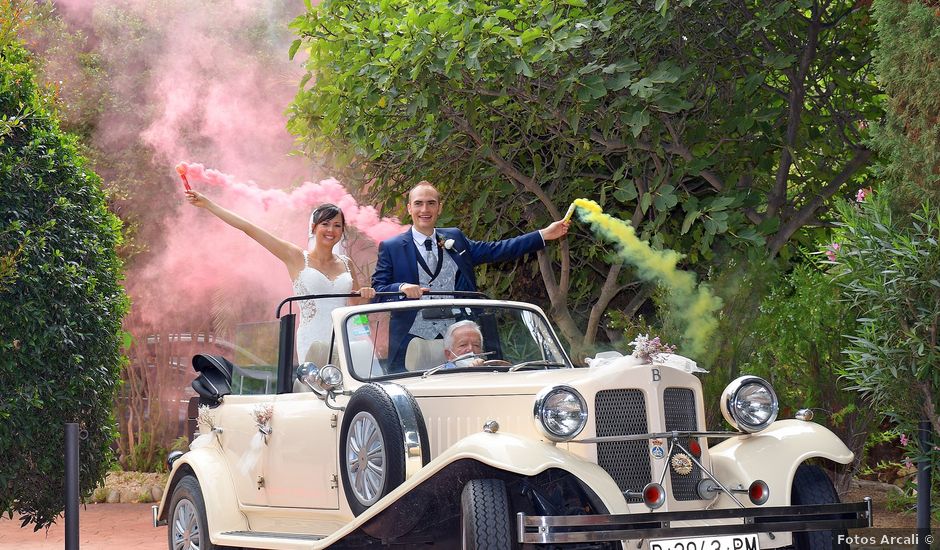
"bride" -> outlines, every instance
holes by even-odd
[[[347,256],[335,254],[333,249],[340,242],[345,230],[345,220],[340,207],[328,203],[319,206],[311,212],[309,234],[313,244],[310,250],[304,250],[294,244],[276,237],[242,217],[218,205],[200,193],[191,190],[185,192],[188,202],[193,205],[205,209],[229,225],[244,232],[284,263],[292,280],[295,295],[339,293],[350,293],[354,287],[361,296],[357,299],[349,299],[353,303],[364,303],[376,296],[372,287],[360,287],[357,277]],[[331,310],[348,304],[344,298],[300,301],[300,319],[296,340],[298,362],[312,361],[319,365],[326,364],[332,324]]]

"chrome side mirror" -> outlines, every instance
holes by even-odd
[[[318,371],[315,383],[320,387],[322,391],[329,392],[342,389],[343,379],[342,371],[337,367],[328,363]]]
[[[296,369],[296,376],[299,381],[308,387],[320,397],[325,397],[337,390],[341,390],[343,381],[343,375],[341,370],[336,366],[329,364],[319,368],[315,363],[309,362],[305,362]]]
[[[296,379],[309,388],[320,397],[324,397],[325,393],[319,387],[316,381],[319,374],[320,368],[314,362],[304,362],[296,368]]]

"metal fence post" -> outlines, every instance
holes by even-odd
[[[919,424],[918,437],[921,451],[923,455],[918,464],[917,479],[917,550],[929,550],[928,536],[930,534],[931,512],[931,461],[930,457],[931,445],[931,425],[929,421],[922,419]]]
[[[79,550],[79,427],[77,423],[65,423],[65,550]]]

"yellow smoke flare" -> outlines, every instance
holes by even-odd
[[[707,285],[696,285],[694,274],[675,268],[682,255],[672,250],[655,250],[637,237],[634,228],[626,222],[604,213],[601,207],[594,201],[582,198],[574,201],[569,209],[568,218],[576,207],[581,209],[580,219],[590,224],[595,231],[614,242],[618,247],[618,254],[626,262],[634,266],[638,277],[642,280],[658,284],[666,290],[666,301],[682,325],[682,352],[688,355],[695,356],[703,352],[708,339],[717,327],[716,313],[722,305],[721,300],[713,295]]]

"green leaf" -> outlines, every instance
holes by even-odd
[[[718,211],[723,210],[729,206],[735,201],[735,197],[725,196],[721,196],[723,197],[718,197],[710,201],[706,201],[704,204],[705,211]]]
[[[520,37],[522,44],[527,44],[533,40],[542,37],[543,33],[542,29],[537,27],[533,27],[528,29],[521,34]]]
[[[634,138],[638,137],[649,123],[650,119],[649,113],[645,111],[634,111],[626,121],[630,128]]]
[[[680,232],[682,235],[686,234],[694,221],[701,215],[701,211],[697,210],[693,210],[687,214],[682,224]]]
[[[609,90],[614,91],[618,91],[624,89],[632,83],[632,78],[630,73],[624,72],[608,80],[606,85]]]
[[[587,101],[603,97],[607,94],[607,90],[605,86],[603,77],[599,75],[591,75],[581,81],[582,87],[578,92],[578,98],[583,101]]]
[[[517,18],[516,14],[511,11],[507,9],[500,9],[495,12],[496,17],[510,21],[515,21]]]
[[[516,74],[522,74],[528,77],[532,77],[534,73],[532,71],[529,65],[525,61],[524,59],[520,58],[515,60],[513,64],[513,69]]]
[[[300,47],[302,43],[300,39],[295,39],[291,44],[289,48],[288,56],[291,61]]]
[[[657,210],[662,211],[667,211],[673,208],[678,202],[678,197],[674,193],[668,192],[661,192],[663,193],[658,193],[654,201]]]
[[[616,188],[616,189],[612,194],[616,200],[622,203],[629,203],[633,201],[637,198],[638,194],[636,186],[634,182],[632,180],[624,182]]]
[[[691,108],[693,105],[692,103],[683,99],[677,95],[673,94],[666,94],[654,100],[653,107],[659,111],[672,114]]]

